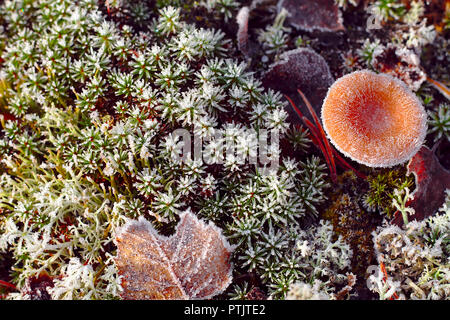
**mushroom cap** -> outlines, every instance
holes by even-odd
[[[328,137],[335,147],[346,156],[358,162],[371,167],[388,167],[403,163],[411,158],[420,148],[425,138],[427,130],[427,116],[421,103],[414,93],[401,81],[387,74],[377,74],[368,70],[354,72],[346,75],[337,80],[329,89],[323,104],[321,114],[324,129]]]

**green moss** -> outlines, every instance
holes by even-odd
[[[356,287],[359,294],[364,296],[368,294],[371,295],[366,288],[365,280],[368,276],[366,273],[369,266],[375,264],[376,260],[371,233],[381,224],[383,217],[377,213],[368,211],[364,203],[364,197],[370,188],[366,180],[358,179],[352,171],[348,171],[338,176],[337,182],[334,186],[334,190],[329,194],[330,204],[322,213],[322,218],[330,221],[337,236],[341,237],[349,245],[353,252],[351,267],[351,271],[356,275],[357,279]]]
[[[364,203],[369,211],[378,211],[381,213],[386,214],[390,219],[395,211],[395,209],[392,204],[395,189],[402,190],[406,188],[412,189],[414,182],[413,176],[406,176],[404,167],[400,169],[386,169],[375,172],[368,177],[369,189],[364,198]]]

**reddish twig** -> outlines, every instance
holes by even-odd
[[[312,124],[310,120],[305,117],[301,120],[303,120],[305,124],[309,129],[311,131],[312,137],[311,137],[314,143],[319,146],[325,158],[327,165],[330,170],[330,175],[334,183],[337,175],[335,165],[331,162],[332,154],[330,158],[330,154],[327,151],[326,147],[323,142],[320,135],[317,131],[317,128]]]
[[[16,286],[8,282],[1,280],[0,281],[0,285],[14,290],[18,290]]]
[[[319,147],[325,158],[325,160],[330,171],[330,176],[333,182],[336,182],[337,176],[336,163],[340,165],[344,169],[353,171],[358,178],[367,179],[367,176],[353,168],[350,164],[343,159],[339,154],[330,144],[324,130],[316,113],[310,103],[302,92],[298,90],[299,93],[306,105],[315,123],[314,125],[308,118],[306,118],[289,96],[285,95],[286,98],[289,102],[306,127],[310,130],[311,135],[310,136],[314,144]]]
[[[345,168],[353,171],[358,177],[363,179],[367,179],[367,176],[364,174],[353,168],[349,163],[344,160],[334,148],[332,148],[333,153],[336,158],[337,161],[338,159],[338,163],[345,169]]]
[[[450,100],[450,89],[448,88],[442,83],[438,81],[434,80],[427,76],[426,79],[429,82],[439,91],[449,100]]]
[[[288,100],[302,121],[306,127],[310,130],[311,136],[311,138],[315,144],[319,147],[325,158],[325,160],[330,171],[330,175],[332,179],[333,182],[337,181],[336,180],[336,175],[335,171],[333,172],[335,169],[332,164],[329,154],[326,149],[325,145],[324,145],[316,127],[309,119],[307,119],[288,96],[285,96]]]
[[[296,89],[302,98],[308,109],[315,122],[317,128],[322,138],[322,142],[323,142],[329,158],[331,163],[332,173],[331,177],[332,181],[336,181],[337,177],[336,176],[336,168],[332,151],[328,140],[319,119],[312,106],[306,97],[300,89]]]
[[[110,15],[110,11],[109,0],[106,0],[105,3],[106,9],[107,7],[107,13],[109,17]]]
[[[383,262],[380,262],[380,268],[383,274],[383,281],[386,283],[388,277],[387,272],[385,268],[385,266]],[[388,299],[392,300],[396,299],[397,300],[399,299],[398,295],[394,292],[393,294],[393,298],[391,297]]]

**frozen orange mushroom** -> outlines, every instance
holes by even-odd
[[[421,103],[412,91],[401,81],[386,74],[377,74],[371,71],[363,70],[346,75],[337,80],[330,88],[322,106],[322,120],[324,129],[329,139],[339,151],[348,157],[358,162],[371,167],[388,167],[403,163],[411,158],[419,149],[424,141],[427,130],[427,116]]]

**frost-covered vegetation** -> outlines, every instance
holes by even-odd
[[[374,275],[370,276],[369,280],[371,289],[377,293],[383,299],[390,299],[395,296],[402,299],[448,299],[450,292],[450,286],[449,282],[450,274],[449,254],[450,248],[450,190],[448,190],[446,202],[436,215],[420,222],[415,221],[408,224],[406,229],[401,229],[397,226],[382,226],[374,234],[374,241],[377,252],[377,259],[385,267],[384,271],[379,271]]]
[[[366,35],[350,41],[351,48],[337,47],[333,54],[313,31],[298,30],[290,20],[290,13],[275,1],[83,0],[6,0],[0,6],[0,299],[120,299],[129,297],[247,299],[360,299],[372,289],[371,298],[390,298],[449,299],[448,202],[443,214],[399,227],[380,223],[394,215],[396,194],[415,188],[410,177],[406,177],[404,164],[387,173],[352,163],[361,174],[350,183],[346,182],[349,167],[339,167],[339,180],[329,178],[329,162],[310,126],[298,124],[283,93],[264,83],[264,73],[288,51],[302,46],[323,55],[330,67],[326,79],[362,69],[388,73],[404,81],[421,99],[429,116],[427,142],[449,142],[449,110],[441,85],[449,80],[439,66],[450,59],[442,53],[448,42],[439,34],[448,29],[448,22],[439,30],[421,18],[427,13],[422,0],[407,7],[399,1],[371,1],[368,7],[356,0],[331,2],[345,25],[353,22],[355,12],[363,10],[365,19],[374,18],[389,30],[389,40],[376,32],[365,42]],[[377,229],[373,240],[369,230],[365,236],[372,242],[363,264],[360,259],[362,246],[351,241],[360,232],[349,228],[349,214]],[[264,151],[276,166],[258,165],[224,153],[225,146],[232,142],[236,152],[247,158],[254,158],[261,139],[270,141]],[[127,237],[126,226],[145,219],[155,246],[139,246],[140,238]],[[168,272],[180,285],[180,296],[157,292],[151,281],[163,279]],[[137,268],[135,262],[152,258],[152,248],[167,259],[166,264],[156,264],[152,271]],[[441,61],[426,74],[418,60],[431,47],[435,49],[430,59]],[[366,284],[369,275],[360,269],[383,262],[387,271]],[[404,62],[400,70],[386,70],[386,53]],[[214,240],[227,250],[204,250],[192,240],[203,238],[207,249]],[[199,159],[193,151],[181,162],[179,155],[190,142],[204,157]],[[216,270],[224,270],[223,282],[212,288],[209,281]],[[184,271],[178,269],[198,262],[201,266],[183,280]],[[121,241],[126,247],[134,258],[117,256]],[[196,228],[182,228],[186,216],[197,224]],[[175,134],[182,129],[193,138],[187,142]],[[146,287],[140,296],[126,290]],[[236,17],[243,6],[246,10],[237,23]],[[428,76],[439,82],[437,86],[426,81]],[[353,203],[342,206],[343,197]],[[319,96],[310,91],[307,98]],[[194,137],[203,139],[200,147]]]

